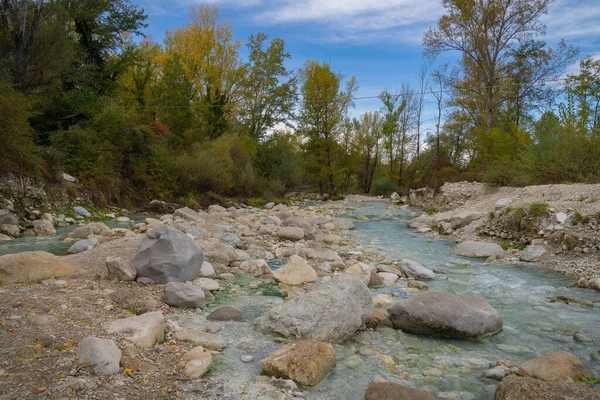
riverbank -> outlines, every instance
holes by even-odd
[[[33,285],[10,284],[1,287],[0,346],[3,350],[0,398],[146,398],[335,399],[361,399],[375,376],[421,390],[441,399],[491,399],[498,381],[480,376],[497,363],[508,359],[515,366],[551,350],[569,350],[585,361],[596,374],[600,372],[592,344],[577,341],[574,336],[600,341],[600,320],[594,307],[595,291],[566,287],[568,283],[563,277],[533,266],[529,268],[503,261],[493,263],[453,256],[451,245],[412,233],[405,225],[418,214],[409,210],[387,209],[388,202],[364,203],[371,198],[349,197],[347,201],[311,202],[293,206],[269,205],[268,209],[211,207],[204,213],[185,209],[137,224],[132,230],[83,252],[60,258],[81,270],[68,278],[52,278]],[[312,294],[325,284],[334,295],[331,300],[353,305],[364,293],[334,286],[336,277],[351,275],[363,283],[371,310],[368,320],[359,319],[352,328],[342,324],[319,334],[327,336],[341,331],[350,339],[331,342],[338,364],[317,387],[305,387],[261,375],[261,360],[284,345],[294,343],[295,335],[269,334],[258,328],[257,319],[283,305],[298,304],[298,311],[288,310],[287,317],[309,306],[313,313],[323,313],[326,321],[340,321],[336,316],[348,307],[321,304]],[[161,225],[174,228],[203,249],[204,258],[214,270],[201,272],[203,277],[192,285],[206,288],[206,304],[200,308],[181,308],[166,304],[165,285],[149,285],[143,280],[125,282],[110,278],[105,259],[117,256],[126,261],[134,259],[147,229]],[[476,340],[448,339],[414,335],[392,328],[386,309],[391,304],[428,291],[461,295],[478,294],[488,299],[504,320],[504,331],[489,338]],[[122,353],[119,372],[112,375],[97,374],[78,362],[78,346],[86,336],[112,339]],[[148,347],[133,343],[129,334],[108,331],[111,322],[162,312],[165,338]],[[188,341],[180,332],[203,333],[202,345],[212,353],[211,371],[199,379],[189,379],[182,358],[199,344]],[[245,322],[217,321],[209,316],[225,304],[238,310]],[[297,254],[302,271],[314,271],[314,276],[290,274],[284,278],[279,271]],[[312,330],[308,320],[294,322],[300,336]],[[581,303],[550,302],[548,296],[575,298]],[[407,258],[420,262],[422,268],[400,262]],[[353,318],[361,314],[360,307],[348,315]],[[280,322],[273,320],[268,329],[275,329]],[[407,271],[422,277],[415,280]],[[103,235],[92,232],[87,238]]]

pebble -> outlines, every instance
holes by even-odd
[[[247,362],[251,362],[254,358],[254,357],[249,355],[245,355],[241,357],[241,361],[247,363]]]

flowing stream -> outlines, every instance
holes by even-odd
[[[381,376],[389,380],[426,391],[441,399],[470,400],[491,400],[498,382],[481,377],[481,373],[500,360],[508,360],[517,365],[542,354],[558,350],[569,350],[581,358],[599,375],[598,348],[600,341],[600,314],[598,309],[576,304],[550,303],[548,298],[561,295],[594,301],[600,299],[596,291],[566,287],[571,281],[563,275],[532,265],[499,262],[491,263],[453,256],[453,244],[413,233],[407,226],[407,221],[417,215],[407,211],[392,211],[398,219],[394,221],[354,221],[357,230],[351,233],[366,248],[371,246],[382,249],[393,259],[409,258],[423,262],[427,267],[440,271],[435,280],[429,282],[430,290],[460,294],[477,294],[485,297],[504,319],[504,330],[495,336],[480,340],[460,340],[432,338],[408,334],[388,328],[361,332],[346,342],[334,345],[338,363],[332,374],[316,387],[305,389],[308,399],[322,399],[359,400],[364,398],[364,392],[374,376]],[[224,389],[234,390],[245,385],[260,373],[260,360],[280,346],[271,337],[260,334],[246,324],[215,323],[224,329],[218,334],[233,344],[214,358],[213,377],[226,376]],[[252,277],[239,277],[234,286],[247,295],[234,295],[219,299],[211,309],[225,303],[240,308],[250,323],[263,313],[266,306],[282,300],[248,290],[247,285]],[[387,203],[367,203],[347,217],[363,215],[373,218],[379,216],[386,208]],[[203,318],[189,316],[181,321],[185,327],[200,329],[208,322]],[[377,289],[373,293],[397,292],[401,298],[414,294],[396,286]],[[572,330],[578,330],[595,343],[579,343],[574,340]],[[255,359],[248,364],[240,361],[242,355],[252,355]]]

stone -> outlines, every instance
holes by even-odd
[[[399,265],[402,270],[410,277],[417,279],[435,279],[435,273],[429,269],[424,266],[419,262],[407,259],[399,260]]]
[[[201,287],[180,282],[170,282],[165,285],[163,299],[165,303],[173,307],[188,308],[202,308],[207,303],[205,293]]]
[[[463,211],[457,212],[451,214],[450,220],[451,228],[455,230],[459,229],[466,226],[471,223],[481,218],[484,215],[475,211]]]
[[[220,240],[225,243],[232,245],[234,245],[238,243],[242,240],[239,235],[234,234],[229,232],[224,232],[226,233],[221,233],[219,236],[219,240]]]
[[[218,205],[210,205],[208,208],[208,213],[211,214],[224,212],[228,211],[223,207]]]
[[[567,214],[563,212],[560,212],[556,214],[555,218],[557,223],[561,224],[561,225],[566,223],[568,219],[568,215]]]
[[[76,178],[68,174],[64,173],[62,173],[62,179],[67,182],[74,183],[77,181]]]
[[[88,218],[91,217],[91,213],[83,207],[79,206],[76,206],[72,208],[74,213]]]
[[[244,261],[240,264],[239,269],[245,272],[253,274],[256,276],[260,276],[266,274],[268,274],[272,272],[265,259],[257,259],[255,260],[248,260]]]
[[[20,234],[20,229],[18,225],[6,224],[1,224],[0,227],[0,232],[7,235],[14,237],[18,237]]]
[[[363,328],[373,313],[373,306],[371,294],[367,286],[358,279],[350,275],[340,274],[303,295],[295,297],[270,309],[255,321],[256,328],[262,332],[287,337],[291,337],[321,341],[340,342],[349,338],[359,329]]]
[[[289,285],[300,285],[304,283],[313,281],[318,278],[316,271],[309,265],[307,261],[300,257],[292,254],[287,264],[273,272],[273,278],[277,281]]]
[[[379,294],[374,297],[373,298],[373,303],[375,307],[379,307],[380,308],[384,307],[393,302],[392,297],[388,294]]]
[[[596,290],[600,290],[600,278],[593,278],[587,282],[588,287]]]
[[[506,255],[504,251],[498,244],[494,243],[473,241],[464,241],[456,246],[454,253],[455,255],[473,258],[487,258],[491,256],[494,256],[498,258],[502,258]]]
[[[72,238],[79,238],[83,239],[87,238],[91,235],[106,236],[112,236],[112,231],[108,226],[101,222],[92,222],[84,226],[78,227],[72,232],[68,236]]]
[[[368,217],[363,215],[358,215],[360,216],[356,216],[356,220],[361,221],[369,221],[369,218]]]
[[[409,280],[408,282],[408,286],[409,288],[413,288],[419,290],[428,290],[428,288],[429,288],[427,284],[423,282],[415,280]]]
[[[229,306],[223,306],[218,308],[209,314],[206,319],[210,321],[225,321],[242,322],[246,322],[245,318],[242,313],[233,307]]]
[[[182,331],[176,332],[173,338],[179,341],[190,342],[196,345],[202,346],[210,350],[220,350],[226,347],[226,341],[214,334],[205,332],[201,332],[185,330],[186,331]]]
[[[37,236],[55,236],[56,232],[52,222],[47,220],[43,219],[41,220],[37,220],[32,222],[32,229],[36,237]]]
[[[275,207],[275,203],[273,202],[269,202],[267,203],[266,203],[264,207],[265,209],[270,210],[274,207]]]
[[[0,233],[0,241],[8,241],[13,240],[13,238],[4,234]]]
[[[132,335],[129,340],[143,348],[150,348],[164,339],[165,325],[163,315],[161,311],[154,311],[130,318],[117,320],[108,324],[107,329],[107,333],[131,333]]]
[[[512,203],[512,199],[510,198],[500,198],[495,204],[495,209],[501,209],[506,207]]]
[[[335,252],[333,250],[321,248],[310,248],[306,247],[308,248],[303,248],[299,249],[298,254],[301,257],[308,259],[315,260],[332,262],[337,261],[341,261],[341,257]]]
[[[494,334],[502,329],[503,323],[499,315],[486,300],[479,296],[471,295],[458,295],[443,293],[428,292],[418,294],[405,300],[394,302],[388,309],[388,314],[396,329],[401,329],[408,333],[460,338],[481,338]]]
[[[365,400],[436,400],[431,394],[403,385],[390,382],[373,382],[368,387],[364,397]]]
[[[389,286],[393,285],[397,282],[399,278],[397,274],[386,272],[379,272],[378,275],[383,279],[383,283],[387,286]]]
[[[487,370],[482,373],[482,376],[486,378],[501,381],[510,373],[510,369],[504,366],[497,366],[495,367]]]
[[[376,329],[380,327],[384,327],[393,328],[393,325],[387,314],[387,312],[378,310],[374,310],[372,316],[367,322],[367,327],[371,329]]]
[[[136,269],[129,263],[124,260],[120,257],[107,257],[105,263],[108,273],[108,278],[115,278],[122,281],[131,281],[135,280],[137,273]]]
[[[261,368],[267,375],[277,377],[288,378],[301,385],[308,386],[315,386],[320,382],[333,370],[336,365],[337,361],[335,352],[332,346],[326,343],[309,340],[304,340],[289,344],[284,346],[271,354],[261,361]]]
[[[369,285],[371,278],[371,273],[375,271],[376,267],[363,263],[356,263],[344,271],[344,274],[348,274],[353,276],[361,280],[365,285]]]
[[[5,213],[7,214],[1,214],[0,217],[0,225],[12,225],[17,226],[19,225],[19,221],[17,217],[9,213]]]
[[[378,217],[382,220],[394,220],[395,218],[391,212],[389,211],[385,211]]]
[[[173,214],[175,217],[179,217],[184,219],[202,223],[204,222],[204,218],[197,212],[193,210],[188,207],[186,207],[175,210]]]
[[[401,201],[401,197],[397,192],[393,192],[390,197],[391,202],[396,203],[400,202]]]
[[[223,273],[218,276],[219,279],[230,280],[235,280],[235,275],[230,273]]]
[[[199,276],[201,277],[210,278],[214,278],[216,277],[216,273],[213,266],[209,262],[205,261],[204,261],[200,270]]]
[[[220,286],[218,282],[212,279],[208,278],[196,278],[192,283],[192,284],[201,288],[205,290],[214,291],[219,290]]]
[[[131,263],[136,268],[138,278],[143,277],[149,278],[157,283],[164,284],[170,282],[181,282],[190,281],[196,278],[200,272],[204,260],[202,248],[196,242],[180,231],[163,225],[160,225],[147,232],[139,247],[136,255]]]
[[[279,217],[283,220],[281,224],[285,227],[296,227],[302,229],[306,237],[310,239],[314,235],[313,223],[306,218],[293,216],[286,216],[286,218]]]
[[[82,271],[77,268],[63,261],[54,255],[40,250],[35,252],[25,252],[0,256],[0,279],[4,284],[15,283],[24,283],[37,282],[48,279],[52,277],[63,278],[67,278]]]
[[[129,369],[137,372],[144,373],[149,373],[156,372],[160,369],[147,362],[130,357],[124,355],[121,359],[120,365],[125,369]]]
[[[579,378],[591,378],[593,374],[583,361],[573,354],[567,351],[558,351],[549,353],[528,361],[521,365],[519,369],[520,373],[526,376],[544,381],[552,382],[557,381],[573,381]]]
[[[545,382],[527,377],[507,376],[501,383],[497,385],[494,397],[495,400],[600,400],[600,391],[585,385],[579,383],[563,382]]]
[[[520,253],[520,260],[527,262],[532,262],[536,261],[544,255],[547,251],[544,246],[536,245],[529,245]]]
[[[336,228],[343,230],[354,230],[355,228],[354,224],[353,223],[350,219],[344,218],[335,218],[332,222]]]
[[[210,370],[212,363],[212,354],[201,346],[199,346],[184,354],[181,361],[185,362],[183,373],[191,380],[196,380],[201,378]]]
[[[305,234],[302,228],[294,227],[283,227],[278,230],[277,235],[280,239],[297,241],[303,239]]]
[[[122,353],[114,341],[107,339],[102,339],[94,337],[86,337],[78,343],[77,355],[78,359],[77,362],[79,366],[89,365],[96,374],[115,374],[119,372]]]
[[[76,254],[82,252],[87,251],[93,248],[97,245],[99,244],[99,243],[98,239],[94,238],[90,238],[92,239],[86,239],[80,240],[76,242],[68,249],[68,253],[71,254]]]

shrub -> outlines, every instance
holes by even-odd
[[[388,195],[399,190],[396,184],[390,179],[379,179],[381,180],[376,180],[374,183],[374,194],[377,195]]]
[[[546,203],[533,203],[529,205],[528,211],[529,215],[533,217],[533,218],[537,218],[546,212],[547,212],[548,208],[548,204]]]

